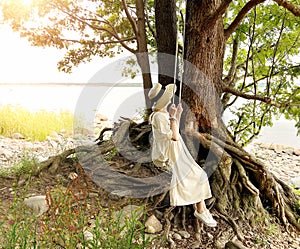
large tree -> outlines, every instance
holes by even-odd
[[[217,211],[225,216],[239,212],[238,210],[250,211],[254,207],[259,214],[269,205],[285,225],[291,223],[299,229],[300,225],[297,220],[299,212],[298,200],[290,187],[275,177],[266,169],[265,165],[248,154],[240,145],[245,145],[258,135],[263,126],[272,124],[275,115],[284,114],[286,118],[295,120],[298,129],[300,125],[300,90],[297,81],[300,66],[295,57],[299,56],[300,48],[299,32],[300,10],[296,2],[288,1],[265,1],[261,0],[239,1],[203,0],[205,1],[187,0],[186,15],[186,32],[184,57],[186,61],[184,70],[183,101],[191,109],[191,113],[185,115],[184,124],[189,130],[192,123],[194,132],[189,134],[199,139],[202,146],[198,156],[198,160],[206,159],[204,166],[209,173],[214,172],[211,180],[213,192],[217,199],[216,206]],[[236,115],[225,125],[222,118],[224,113],[229,110]],[[174,0],[165,1],[158,0],[155,3],[168,2],[171,7]],[[208,157],[211,150],[216,157]],[[168,22],[173,22],[173,18],[169,17]],[[194,151],[193,144],[189,148]],[[217,164],[218,168],[211,166]]]
[[[185,137],[194,136],[201,145],[201,149],[197,159],[200,164],[205,161],[204,167],[213,174],[210,180],[214,196],[216,197],[216,211],[231,223],[241,238],[236,222],[231,217],[245,214],[266,213],[266,209],[276,214],[287,227],[290,223],[299,229],[299,199],[290,187],[268,171],[263,163],[251,156],[241,147],[258,135],[263,126],[271,125],[274,116],[284,114],[286,118],[296,120],[298,129],[300,125],[299,95],[300,90],[296,80],[300,75],[299,64],[294,58],[299,55],[300,42],[299,35],[300,10],[297,1],[276,0],[272,1],[256,0],[243,1],[239,0],[187,0],[185,49],[180,51],[186,59],[184,73],[183,100],[192,112],[187,112],[184,119],[190,130]],[[92,56],[113,56],[124,49],[136,54],[148,51],[146,42],[161,53],[175,54],[176,46],[176,20],[182,21],[180,14],[175,15],[176,1],[170,0],[143,1],[94,1],[32,0],[32,4],[20,9],[21,0],[6,0],[1,3],[4,20],[10,23],[15,31],[19,31],[31,41],[34,46],[53,46],[67,50],[65,59],[58,64],[61,70],[66,71],[82,62],[91,60]],[[163,72],[164,57],[158,57],[162,83],[168,84],[171,76],[164,77],[174,66],[174,61],[169,63],[169,69]],[[236,115],[225,125],[222,117],[227,110]],[[150,87],[149,81],[144,77],[145,89]],[[194,152],[193,144],[189,143],[190,149]],[[143,70],[145,65],[139,62]]]

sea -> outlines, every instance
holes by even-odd
[[[107,117],[110,121],[114,122],[118,121],[121,117],[140,119],[145,108],[144,93],[142,83],[0,83],[0,106],[7,105],[19,106],[32,111],[44,110],[58,112],[68,110],[86,120],[91,124],[94,120],[95,114],[99,113]],[[297,130],[294,122],[281,117],[280,119],[274,121],[272,127],[264,127],[259,136],[253,141],[274,144],[281,144],[290,146],[296,148],[300,148],[300,136],[297,136]]]

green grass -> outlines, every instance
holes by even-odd
[[[28,152],[24,152],[23,156],[21,157],[19,161],[12,163],[10,167],[0,167],[0,178],[3,177],[19,177],[23,175],[35,175],[38,171],[40,166],[38,161],[37,158],[30,156]]]
[[[141,207],[142,216],[134,212],[131,217],[124,216],[122,212],[117,211],[114,207],[108,208],[104,208],[99,205],[96,207],[90,207],[87,201],[88,197],[87,186],[83,186],[84,182],[78,179],[76,185],[81,191],[74,191],[70,188],[58,187],[48,192],[47,197],[47,201],[51,204],[49,209],[45,214],[38,216],[25,206],[23,200],[26,196],[26,190],[22,193],[17,193],[17,188],[15,188],[15,198],[10,208],[0,215],[0,248],[12,248],[28,249],[37,248],[41,249],[52,248],[62,248],[119,249],[135,249],[150,248],[149,246],[156,238],[146,237],[144,224],[145,218],[144,208]],[[88,239],[86,235],[87,231],[91,235]]]
[[[34,112],[25,109],[19,106],[6,105],[0,107],[0,134],[7,137],[11,137],[15,133],[20,133],[26,138],[31,140],[40,141],[44,140],[53,132],[59,132],[64,129],[67,133],[71,133],[73,131],[73,127],[74,115],[69,111],[60,111],[59,113],[42,110]]]

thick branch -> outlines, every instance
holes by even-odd
[[[230,35],[234,32],[240,23],[248,12],[257,5],[265,1],[266,0],[251,0],[243,7],[234,20],[225,31],[225,39],[228,39]]]
[[[247,99],[258,100],[262,102],[264,102],[268,104],[279,108],[291,106],[300,106],[300,103],[287,103],[289,102],[281,103],[277,102],[273,100],[269,97],[267,97],[259,95],[254,95],[243,93],[231,87],[229,87],[225,85],[223,85],[223,91],[226,92],[233,94],[233,95]]]
[[[137,36],[138,32],[138,29],[136,24],[133,18],[129,12],[128,7],[126,1],[127,0],[122,0],[122,3],[127,17],[131,25],[136,36]]]
[[[65,9],[60,9],[60,10],[71,18],[76,20],[86,25],[92,29],[106,32],[108,33],[115,38],[120,41],[120,44],[131,53],[135,53],[136,51],[125,44],[122,40],[118,35],[115,29],[110,25],[113,29],[114,32],[111,31],[107,29],[102,27],[96,26],[85,21],[85,19],[77,16],[69,12],[64,10]]]
[[[280,6],[281,6],[293,13],[296,16],[300,16],[300,8],[294,4],[289,1],[283,0],[272,0],[274,1]]]
[[[100,45],[113,44],[120,43],[128,41],[134,40],[137,38],[135,37],[129,37],[131,38],[126,38],[118,40],[104,41],[103,42],[99,41],[95,41],[96,44]],[[60,40],[66,42],[77,43],[82,44],[82,41],[73,39],[70,39],[60,38]]]
[[[229,5],[232,1],[233,0],[224,0],[221,4],[216,10],[210,18],[210,21],[213,22],[214,22],[221,16],[225,13]]]

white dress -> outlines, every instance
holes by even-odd
[[[153,138],[152,151],[152,159],[154,164],[159,167],[172,172],[172,178],[170,186],[170,202],[171,206],[179,206],[193,204],[209,198],[211,197],[211,192],[207,176],[205,172],[195,161],[189,152],[181,136],[179,140],[177,141],[172,140],[172,132],[170,128],[169,114],[162,112],[153,112],[150,117],[150,122],[152,125]]]

